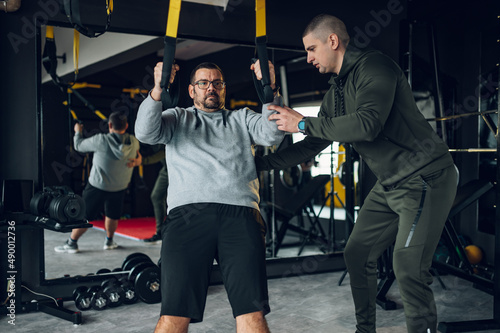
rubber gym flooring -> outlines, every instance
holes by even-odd
[[[346,333],[355,331],[354,310],[350,293],[348,274],[340,287],[338,283],[343,271],[335,272],[270,279],[269,285],[271,312],[267,317],[269,327],[273,333]],[[70,322],[39,312],[16,314],[15,327],[9,324],[6,317],[0,319],[0,332],[153,332],[159,315],[160,304],[148,304],[138,301],[137,303],[106,309],[101,311],[91,310],[82,312],[83,324],[76,327]],[[94,272],[101,268],[113,269],[120,266],[127,255],[133,252],[143,252],[150,256],[154,261],[158,261],[160,245],[147,245],[141,242],[117,236],[116,241],[120,246],[117,250],[105,251],[102,248],[104,241],[104,232],[97,230],[89,230],[79,241],[80,254],[60,254],[53,251],[54,247],[63,243],[69,234],[49,231],[44,231],[46,271],[47,278],[61,277],[66,274],[72,275],[84,275]],[[439,321],[456,321],[486,319],[491,319],[493,315],[493,296],[472,287],[472,283],[450,275],[441,277],[448,289],[444,291],[436,279],[433,284],[438,311]],[[223,285],[215,285],[210,288],[203,322],[190,325],[189,333],[218,333],[235,332],[235,325]],[[386,311],[377,305],[377,333],[393,333],[406,332],[404,315],[396,282],[387,295],[399,305],[396,310]],[[77,311],[73,302],[65,302],[64,307]]]

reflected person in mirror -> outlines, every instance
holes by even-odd
[[[140,145],[138,140],[132,135],[126,132],[128,125],[127,116],[119,112],[114,112],[109,116],[108,123],[109,133],[103,134],[97,134],[88,138],[83,138],[83,125],[77,122],[74,127],[74,149],[79,152],[86,153],[93,153],[92,166],[87,184],[82,194],[86,209],[85,218],[90,221],[100,218],[100,212],[104,207],[106,237],[103,248],[108,251],[118,247],[113,237],[122,213],[124,197],[132,176],[133,168],[142,164],[142,157],[139,151]],[[55,251],[61,253],[75,253],[79,252],[77,241],[86,232],[88,228],[77,228],[72,230],[70,237],[63,245],[55,247]]]

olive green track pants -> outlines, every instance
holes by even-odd
[[[457,173],[454,165],[436,172],[413,175],[390,188],[384,187],[378,181],[363,203],[356,222],[345,249],[344,256],[349,274],[357,321],[357,333],[375,332],[377,281],[377,260],[388,247],[394,244],[393,267],[403,303],[409,333],[433,333],[437,331],[437,315],[433,293],[429,286],[433,279],[429,271],[432,263],[433,255],[438,243],[447,217],[455,197],[457,184]]]

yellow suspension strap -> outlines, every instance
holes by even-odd
[[[255,87],[260,100],[263,104],[272,102],[274,98],[274,94],[271,85],[268,60],[267,49],[266,20],[266,4],[265,0],[255,0],[256,24],[256,37],[255,41],[258,59],[259,59],[262,75],[262,80],[258,81],[255,75],[253,75]],[[253,59],[254,63],[257,59]]]
[[[75,80],[76,82],[79,71],[78,67],[79,63],[79,49],[80,33],[76,30],[74,30],[73,49],[73,55],[74,71],[75,76],[74,78],[74,82]]]
[[[76,90],[80,88],[90,87],[92,86],[85,83],[82,84],[76,83],[67,87],[67,93],[75,95],[84,105],[100,118],[103,120],[107,121],[107,118],[98,110],[86,99]],[[94,88],[98,87],[99,88],[102,86],[98,85],[93,85]],[[68,105],[70,105],[69,101],[68,103],[67,101]]]
[[[164,42],[164,48],[163,65],[162,76],[160,85],[162,89],[161,97],[162,101],[163,109],[171,108],[176,106],[178,102],[180,90],[179,84],[179,80],[175,78],[173,86],[170,83],[171,72],[175,59],[176,44],[178,27],[181,7],[181,0],[170,0],[166,31]]]
[[[106,32],[109,28],[111,23],[111,17],[114,7],[113,0],[106,0],[106,7],[107,19],[106,24],[103,31],[97,32],[83,25],[81,20],[79,0],[63,0],[63,6],[64,12],[69,21],[72,25],[75,30],[84,35],[91,38],[97,37],[101,35]]]
[[[60,86],[61,82],[59,77],[57,76],[56,72],[58,61],[57,50],[55,42],[54,33],[54,26],[46,26],[46,38],[44,47],[43,54],[42,62],[44,67],[49,74],[56,85]],[[65,55],[61,57],[65,62]]]

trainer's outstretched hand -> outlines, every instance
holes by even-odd
[[[286,132],[295,133],[299,132],[298,128],[298,124],[304,116],[296,111],[287,106],[281,107],[277,105],[269,105],[267,109],[277,111],[278,113],[270,115],[268,118],[270,120],[276,120],[276,124],[278,125],[278,129]]]

